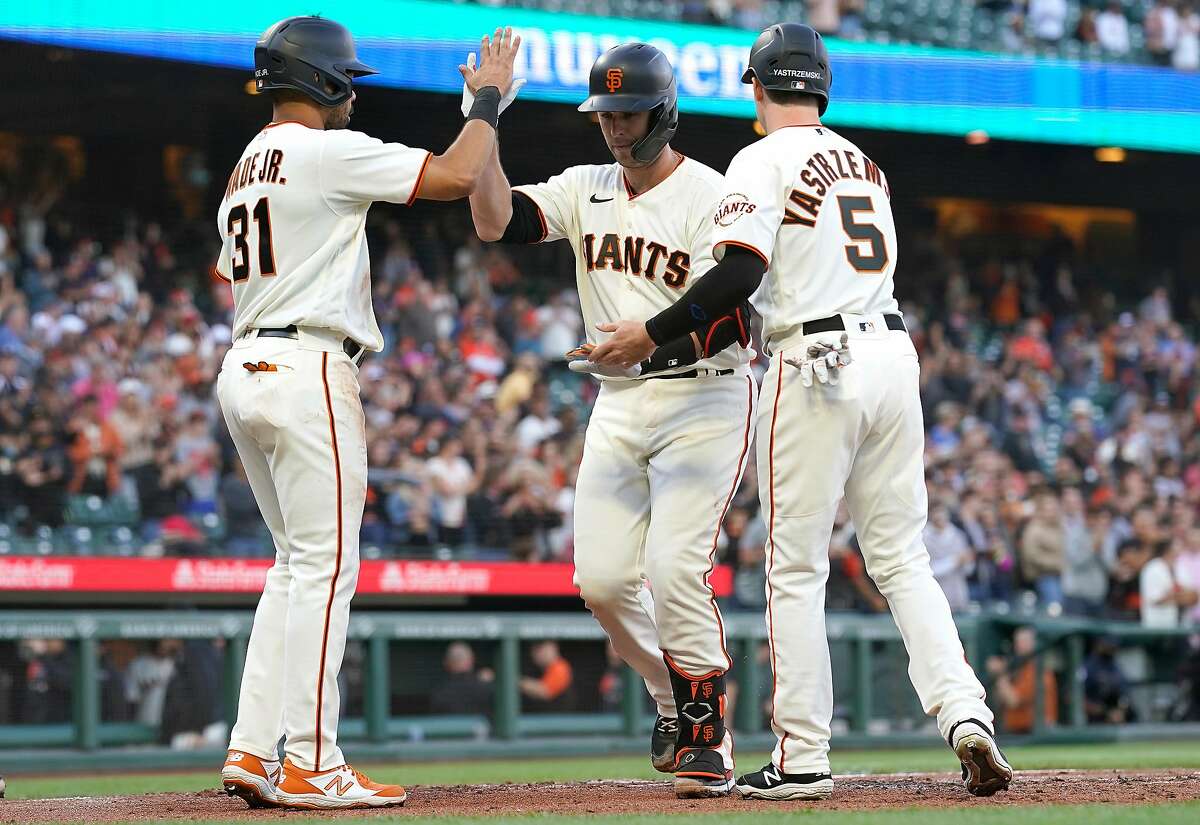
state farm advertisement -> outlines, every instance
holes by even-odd
[[[262,589],[271,562],[267,560],[215,559],[169,559],[0,557],[0,591],[27,591],[102,593],[257,593]],[[577,596],[572,580],[573,565],[562,563],[525,563],[398,560],[394,561],[366,561],[361,564],[357,593],[370,595],[487,596]],[[717,567],[710,578],[719,597],[730,593],[732,577],[729,568]]]

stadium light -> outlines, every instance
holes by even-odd
[[[1126,161],[1126,151],[1120,147],[1100,147],[1095,150],[1095,158],[1098,162],[1107,163],[1120,163]]]

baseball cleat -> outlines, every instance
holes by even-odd
[[[1014,775],[1014,771],[1005,758],[989,730],[978,720],[965,720],[956,724],[951,731],[954,750],[962,765],[962,779],[969,793],[976,796],[986,797],[1007,789]]]
[[[651,737],[650,757],[652,765],[656,770],[665,773],[672,773],[675,761],[675,752],[678,733],[678,719],[659,715],[656,719]]]
[[[245,752],[236,750],[229,750],[221,772],[222,783],[225,791],[231,796],[241,797],[252,808],[272,807],[276,805],[276,787],[280,779],[281,767],[279,760],[266,760]]]
[[[281,807],[308,809],[337,809],[372,808],[403,805],[406,799],[405,789],[397,785],[386,785],[374,782],[360,772],[345,764],[335,768],[318,771],[303,770],[285,759],[276,794],[276,803]]]
[[[794,774],[784,773],[770,762],[760,770],[738,777],[734,788],[738,795],[744,798],[784,801],[793,800],[824,800],[831,796],[834,785],[831,773],[812,773]]]
[[[710,749],[684,748],[678,752],[674,771],[675,775],[674,790],[678,798],[698,798],[721,797],[728,795],[734,785],[733,771],[726,769],[723,756],[718,750]]]

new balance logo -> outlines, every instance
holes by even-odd
[[[763,769],[763,777],[773,783],[781,783],[781,775],[773,765],[768,769]]]
[[[340,795],[344,795],[353,788],[354,782],[352,778],[335,775],[329,783],[324,787],[323,791],[330,792],[336,785],[336,790],[333,794]]]
[[[245,754],[238,752],[234,752],[229,755],[227,761],[232,763],[241,762],[244,758]]]

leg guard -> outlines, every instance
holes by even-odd
[[[677,743],[677,754],[686,748],[721,748],[726,733],[724,719],[726,696],[725,672],[715,670],[698,677],[694,677],[682,671],[668,654],[663,655],[669,670],[674,698],[679,714],[679,727]]]

